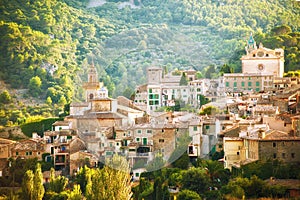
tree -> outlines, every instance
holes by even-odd
[[[92,169],[88,176],[87,175],[86,196],[87,200],[100,199],[106,200],[117,199],[121,199],[128,200],[132,197],[130,179],[131,181],[129,165],[125,158],[115,155],[110,159],[106,159],[106,166],[102,169]]]
[[[22,193],[21,195],[23,199],[33,200],[32,199],[33,195],[34,175],[32,171],[33,170],[27,170],[24,176],[22,183]]]
[[[200,107],[203,105],[207,104],[208,102],[209,104],[209,101],[204,95],[200,94],[199,95]]]
[[[81,189],[80,190],[80,185],[76,184],[75,184],[73,188],[73,189],[68,196],[68,200],[82,200]]]
[[[181,86],[185,86],[188,85],[188,80],[186,76],[186,73],[183,72],[181,77],[179,85]]]
[[[233,67],[232,69],[229,65],[225,64],[221,67],[221,68],[219,72],[222,77],[224,73],[233,73]]]
[[[207,67],[205,73],[205,77],[209,79],[213,78],[213,74],[217,71],[215,71],[215,66],[213,65],[211,65]]]
[[[196,79],[200,79],[203,78],[203,74],[199,71],[197,71],[196,74]]]
[[[200,200],[202,199],[196,192],[189,190],[185,189],[181,191],[180,191],[178,195],[178,200]]]
[[[183,169],[187,169],[189,165],[190,161],[189,157],[186,151],[176,160],[176,161],[172,163],[172,166],[178,168]]]
[[[62,95],[59,100],[58,103],[60,106],[65,106],[63,105],[67,104],[67,101],[64,95]]]
[[[211,106],[209,106],[205,108],[200,112],[200,115],[211,115],[219,113],[219,111],[217,107]]]
[[[292,31],[291,27],[290,27],[286,25],[283,25],[275,27],[271,30],[272,35],[285,35],[291,33]]]
[[[34,178],[33,195],[32,193],[33,200],[42,200],[44,195],[45,190],[43,184],[43,175],[41,169],[41,165],[38,163],[36,167],[36,169],[34,174]]]
[[[11,102],[11,100],[12,100],[10,95],[8,91],[6,90],[4,90],[0,95],[0,105],[2,103],[3,104],[7,104]]]
[[[32,96],[37,97],[41,92],[41,87],[42,83],[41,79],[37,76],[33,77],[30,80],[28,87],[30,92]]]
[[[50,173],[50,177],[49,190],[54,191],[52,192],[60,193],[65,190],[66,187],[68,183],[68,179],[64,176],[61,176],[55,177],[55,172],[54,168],[51,168]]]
[[[46,104],[49,106],[53,105],[52,104],[52,100],[50,96],[48,96],[46,100]]]
[[[183,172],[182,179],[182,188],[185,189],[191,190],[197,192],[199,195],[204,193],[207,189],[209,185],[210,181],[210,179],[209,177],[204,169],[196,168],[191,168],[188,170]]]
[[[230,176],[230,172],[228,169],[224,169],[224,168],[223,164],[217,161],[207,160],[206,160],[204,164],[204,166],[207,170],[211,181],[214,185],[219,187],[220,185],[227,184],[229,180]]]

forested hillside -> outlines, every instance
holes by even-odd
[[[160,66],[170,70],[177,68],[192,68],[201,71],[203,75],[210,65],[218,72],[224,64],[228,64],[237,73],[240,69],[240,57],[244,52],[245,42],[251,32],[255,35],[255,39],[270,48],[281,47],[285,49],[286,63],[286,71],[299,69],[300,55],[300,3],[293,0],[282,1],[272,0],[249,1],[239,0],[140,0],[89,0],[82,1],[74,0],[1,0],[0,5],[0,78],[13,88],[19,88],[29,89],[27,96],[32,96],[46,101],[48,105],[65,104],[81,98],[81,83],[85,78],[87,66],[93,62],[98,69],[99,77],[108,88],[111,96],[123,95],[130,96],[136,85],[144,83],[146,68],[153,65]]]

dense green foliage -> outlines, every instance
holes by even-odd
[[[0,23],[0,39],[2,42],[0,48],[0,53],[1,67],[0,78],[15,88],[29,88],[31,96],[41,96],[45,97],[50,96],[54,104],[58,102],[63,95],[69,103],[74,93],[74,84],[71,80],[78,81],[77,73],[87,54],[96,47],[97,43],[106,37],[112,35],[115,27],[106,20],[95,17],[84,11],[73,8],[60,1],[51,1],[47,0],[33,1],[7,1],[5,0],[0,3],[1,12]]]
[[[140,0],[134,1],[134,5],[125,6],[126,0],[112,0],[100,5],[93,1],[64,0],[12,1],[3,0],[0,4],[1,11],[0,20],[0,40],[3,41],[0,47],[1,72],[0,77],[15,88],[29,88],[32,96],[50,97],[54,105],[64,96],[66,103],[70,102],[75,92],[77,99],[81,96],[79,87],[82,80],[76,74],[84,75],[83,71],[93,59],[99,73],[100,78],[109,89],[110,95],[114,96],[132,92],[135,86],[145,82],[145,69],[152,65],[163,66],[171,69],[193,67],[198,70],[203,70],[212,64],[222,71],[240,71],[239,55],[243,52],[245,40],[253,31],[257,42],[263,42],[268,48],[284,47],[286,51],[286,71],[298,69],[299,63],[299,47],[300,5],[295,1],[279,1],[273,0],[254,2],[239,0],[223,1],[205,0],[207,1],[185,0],[159,1]],[[228,68],[221,67],[230,60]],[[212,73],[206,73],[209,77]]]
[[[21,125],[21,129],[24,134],[29,137],[32,137],[32,133],[37,133],[41,136],[43,136],[44,131],[51,130],[52,130],[52,125],[54,122],[59,120],[61,118],[47,118],[49,119],[44,119],[40,121],[32,122]]]

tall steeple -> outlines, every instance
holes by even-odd
[[[88,82],[85,82],[83,85],[84,90],[85,88],[86,94],[86,100],[87,102],[90,101],[95,98],[97,94],[97,90],[100,89],[101,85],[99,81],[98,80],[98,76],[97,71],[95,67],[93,61],[88,70]]]
[[[94,64],[93,60],[92,63],[88,71],[88,81],[89,83],[93,83],[97,82],[97,79],[98,75],[96,69],[94,65]]]
[[[247,42],[247,46],[245,48],[247,54],[248,54],[254,50],[257,49],[256,43],[253,37],[252,33],[251,33],[249,38]]]

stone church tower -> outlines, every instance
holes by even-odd
[[[259,44],[259,46],[257,49],[256,43],[251,33],[249,40],[247,42],[247,46],[245,47],[246,53],[246,55],[242,56],[241,60],[242,62],[242,73],[256,73],[273,74],[275,78],[276,77],[283,77],[284,69],[284,50],[280,48],[272,49],[265,48],[262,44]]]
[[[86,102],[89,102],[93,100],[97,95],[97,91],[101,88],[101,84],[98,80],[98,75],[96,69],[92,63],[88,71],[88,82],[83,83],[83,88],[85,89],[86,95]]]

